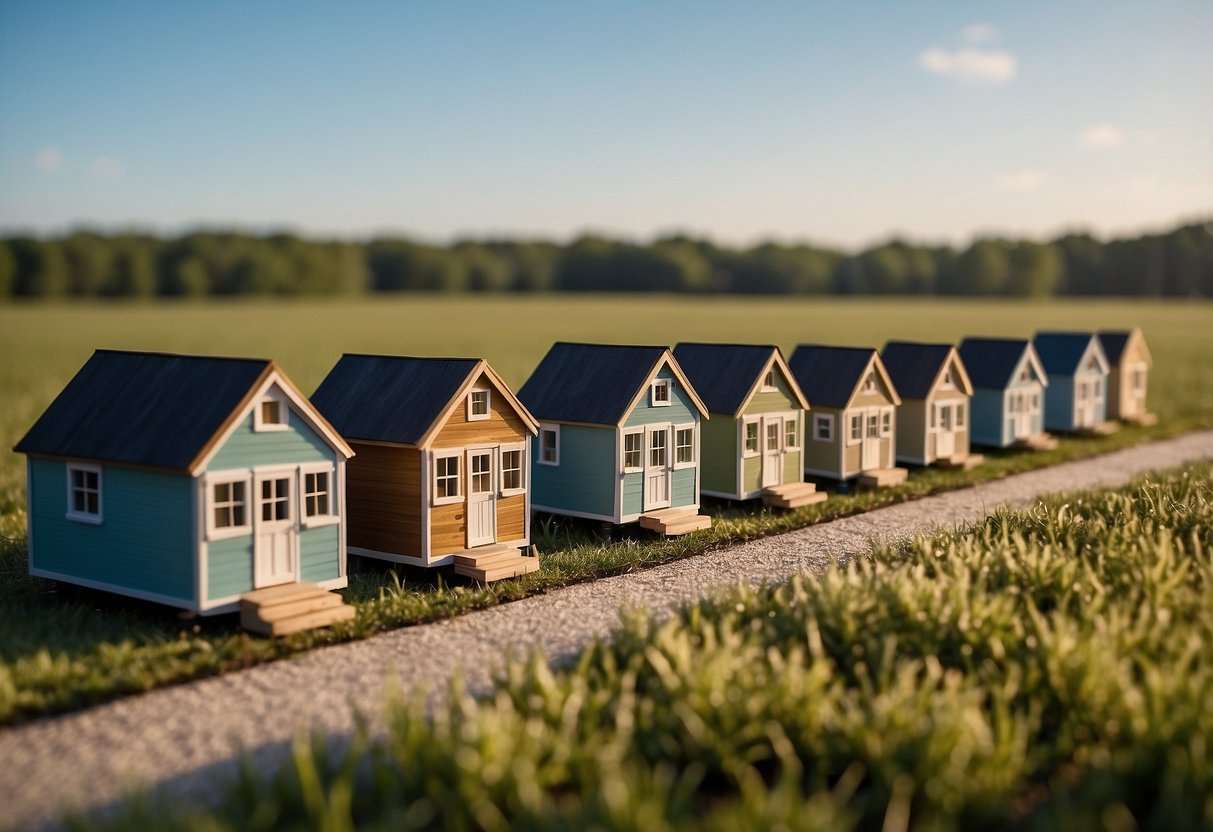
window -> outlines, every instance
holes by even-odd
[[[262,480],[260,488],[260,518],[262,522],[270,522],[285,521],[290,519],[290,477],[284,477]]]
[[[862,387],[865,392],[871,392],[876,390],[876,376],[874,372],[870,372],[865,378]]]
[[[540,451],[538,461],[541,464],[555,466],[559,465],[560,449],[559,434],[559,425],[545,425],[540,428]]]
[[[1098,378],[1092,381],[1092,397],[1096,399],[1102,399],[1103,395],[1103,378]]]
[[[814,416],[814,431],[813,436],[816,441],[825,442],[829,442],[833,441],[834,426],[834,419],[833,415],[819,414]]]
[[[880,435],[886,437],[891,435],[892,429],[892,408],[884,408],[881,413],[881,426]]]
[[[524,451],[522,447],[507,448],[503,446],[501,450],[501,490],[502,496],[508,496],[520,493],[525,490],[524,459]]]
[[[89,523],[98,524],[102,523],[102,495],[101,470],[99,466],[82,464],[68,464],[67,468],[68,510],[65,516],[69,519]]]
[[[765,391],[777,390],[775,379],[775,371],[771,369],[764,374],[762,385],[762,390]]]
[[[766,424],[766,450],[769,452],[776,452],[780,450],[781,429],[779,422],[770,422]]]
[[[469,457],[470,485],[469,494],[486,494],[492,492],[493,488],[492,477],[492,452],[488,451],[470,452]]]
[[[854,414],[850,416],[850,442],[854,443],[862,440],[863,434],[863,420],[861,414]]]
[[[693,426],[675,428],[675,460],[676,466],[690,466],[695,464],[694,430]]]
[[[866,438],[877,438],[881,435],[880,422],[880,414],[877,412],[868,413]]]
[[[1138,366],[1133,369],[1131,373],[1131,384],[1134,393],[1138,395],[1144,395],[1146,391],[1146,368],[1143,366]]]
[[[759,448],[759,426],[756,420],[744,423],[744,453],[747,455],[757,455]]]
[[[1088,396],[1088,389],[1087,382],[1083,381],[1077,383],[1076,393],[1078,402],[1082,402],[1086,400]]]
[[[643,451],[644,437],[642,429],[631,432],[625,433],[623,437],[623,467],[625,472],[637,472],[643,469]]]
[[[799,447],[798,434],[798,423],[795,418],[785,420],[785,449],[794,449]]]
[[[651,389],[651,402],[652,406],[670,406],[671,402],[670,387],[670,379],[658,379],[653,381]]]
[[[965,403],[958,403],[955,408],[955,424],[958,429],[965,427]]]
[[[437,505],[459,502],[462,494],[460,476],[461,455],[457,452],[434,456],[434,494],[432,502]]]
[[[325,517],[331,515],[331,473],[327,471],[318,471],[303,473],[304,485],[303,489],[304,505],[304,514],[306,518]]]
[[[1091,356],[1088,360],[1086,364],[1086,369],[1092,371],[1096,371],[1100,369],[1099,361],[1095,356]]]
[[[667,443],[668,435],[666,429],[652,431],[649,435],[649,467],[654,468],[664,468],[667,463]]]
[[[246,492],[247,484],[243,481],[218,483],[212,485],[212,499],[213,527],[217,529],[244,528],[247,524],[247,499]]]
[[[1031,407],[1033,412],[1037,412],[1040,408],[1040,393],[1033,393],[1031,397]]]
[[[254,410],[254,431],[263,431],[286,430],[288,426],[288,416],[289,410],[286,400],[279,391],[273,390],[257,404]]]
[[[467,402],[468,411],[467,415],[468,421],[473,421],[486,420],[490,418],[490,393],[489,389],[473,388],[469,394]]]

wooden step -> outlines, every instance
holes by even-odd
[[[641,518],[641,526],[666,536],[678,536],[710,527],[713,519],[707,515],[702,515],[695,513],[685,512],[680,515],[668,518],[658,522],[651,522],[647,525],[643,522],[645,518]]]
[[[1154,413],[1147,412],[1125,417],[1120,420],[1130,424],[1134,424],[1145,427],[1156,425],[1158,421],[1158,416]]]
[[[327,591],[314,582],[290,582],[248,592],[241,595],[241,601],[257,605],[266,605],[274,603],[280,603],[293,597],[311,595]]]
[[[793,482],[779,484],[767,487],[762,490],[762,495],[764,499],[769,496],[787,499],[786,498],[797,496],[803,493],[812,493],[816,492],[816,484],[808,482]]]
[[[245,629],[267,636],[283,636],[310,629],[329,626],[338,622],[354,620],[356,613],[355,607],[342,604],[332,607],[303,613],[293,616],[272,621],[265,621],[258,619],[246,620],[242,614],[242,625]]]
[[[302,596],[288,596],[284,602],[268,604],[258,604],[243,600],[241,602],[242,622],[246,617],[266,622],[270,622],[288,618],[308,612],[339,606],[344,603],[343,598],[335,593],[322,590],[318,593]]]
[[[894,467],[896,468],[874,469],[861,472],[857,478],[857,482],[860,486],[872,488],[888,487],[900,484],[906,480],[908,473],[906,468]]]
[[[483,583],[520,576],[539,570],[540,566],[539,558],[533,557],[524,557],[516,553],[509,561],[499,561],[487,566],[476,566],[456,563],[454,570],[456,574],[464,576]]]
[[[796,494],[787,497],[769,496],[764,495],[763,502],[770,507],[789,510],[822,502],[827,499],[827,493],[814,491]]]
[[[1052,450],[1056,448],[1058,444],[1056,437],[1046,433],[1042,433],[1022,439],[1012,444],[1011,448],[1037,451]]]
[[[355,608],[345,604],[342,596],[310,582],[299,582],[279,585],[246,593],[240,598],[241,626],[249,631],[270,636],[279,636],[352,619],[356,613]]]
[[[454,555],[454,563],[472,566],[477,566],[497,560],[503,557],[514,557],[519,555],[518,549],[501,544],[490,544],[483,546],[461,551]]]
[[[984,455],[973,453],[961,456],[958,455],[947,458],[941,458],[937,460],[937,464],[941,467],[951,469],[955,469],[970,470],[981,464],[984,460]]]
[[[666,524],[687,516],[695,516],[698,512],[698,508],[693,506],[682,506],[649,511],[641,515],[639,523],[642,528],[657,530],[661,525]]]

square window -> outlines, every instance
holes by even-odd
[[[229,483],[217,483],[212,488],[213,525],[215,529],[240,528],[247,526],[247,507],[246,484],[243,480]]]
[[[862,415],[855,414],[850,417],[850,435],[851,441],[856,442],[860,441],[863,437],[863,424]]]
[[[958,403],[956,406],[955,418],[956,428],[962,428],[965,426],[965,403]]]
[[[670,406],[671,402],[670,383],[670,379],[657,379],[652,383],[651,394],[651,404],[654,406]]]
[[[675,461],[679,464],[692,464],[695,462],[694,451],[694,427],[690,428],[680,428],[676,430],[676,450]]]
[[[744,448],[746,453],[757,454],[759,449],[759,427],[757,422],[747,422],[745,426]]]
[[[763,390],[772,390],[777,389],[775,379],[775,373],[773,369],[766,371],[763,379],[762,386]]]
[[[643,466],[643,449],[644,439],[643,432],[638,431],[624,434],[624,471],[640,471]]]
[[[474,389],[469,393],[468,402],[468,420],[473,421],[486,420],[490,418],[490,391],[487,389]]]
[[[501,487],[503,492],[516,492],[524,489],[523,461],[523,451],[519,449],[503,450],[501,454]]]
[[[779,422],[771,422],[766,424],[766,451],[780,451],[781,428]]]
[[[261,522],[273,522],[290,520],[290,478],[276,478],[261,481],[260,508]]]
[[[435,501],[454,501],[461,496],[460,477],[460,455],[439,456],[435,458],[435,482],[434,497]]]
[[[272,400],[268,400],[261,403],[261,416],[263,424],[281,424],[281,406],[280,402]]]
[[[881,436],[887,436],[891,435],[892,425],[892,409],[886,409],[882,411],[881,418]]]
[[[66,516],[70,519],[91,523],[100,523],[102,519],[102,480],[100,467],[93,465],[69,465],[67,467],[68,497],[68,510]]]
[[[542,426],[540,432],[540,444],[539,463],[554,466],[559,465],[560,446],[559,439],[559,426]]]
[[[470,494],[484,494],[492,492],[492,451],[474,452],[470,455]]]
[[[286,400],[280,390],[272,390],[257,403],[254,409],[254,431],[266,431],[287,430],[289,410]]]
[[[305,517],[330,516],[330,471],[304,473],[304,495]]]
[[[816,441],[829,442],[833,440],[834,419],[832,415],[821,414],[814,417],[814,438]]]

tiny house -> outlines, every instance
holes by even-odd
[[[712,418],[701,426],[701,450],[702,494],[725,499],[746,500],[761,497],[766,504],[781,508],[795,508],[824,500],[827,496],[803,480],[803,454],[805,415],[810,407],[777,346],[698,343],[681,343],[674,348],[674,356],[710,412]]]
[[[1047,429],[1065,432],[1105,434],[1115,432],[1115,425],[1107,420],[1107,385],[1110,367],[1098,337],[1089,333],[1041,332],[1032,341],[1050,382],[1045,391],[1044,425]]]
[[[894,341],[887,344],[881,354],[882,360],[902,400],[897,419],[896,454],[898,460],[924,466],[935,464],[951,467],[971,468],[983,461],[981,455],[970,453],[969,405],[973,392],[972,384],[957,350],[951,344],[930,344]]]
[[[1040,450],[1056,447],[1056,442],[1044,429],[1044,392],[1050,381],[1031,342],[1025,339],[965,338],[957,348],[973,387],[970,418],[971,441],[975,444],[999,448],[1015,447]]]
[[[349,553],[422,567],[454,565],[456,573],[483,581],[515,576],[538,569],[537,558],[520,556],[519,548],[529,546],[530,482],[530,449],[538,424],[487,362],[479,359],[408,357],[344,354],[313,395],[313,402],[358,453],[349,470]]]
[[[670,536],[710,526],[711,518],[698,514],[701,484],[700,427],[709,412],[670,350],[666,347],[555,343],[519,392],[519,397],[541,425],[533,456],[533,509],[616,524],[635,522]]]
[[[1150,426],[1158,421],[1156,415],[1147,411],[1146,402],[1147,378],[1152,365],[1152,357],[1140,328],[1135,327],[1126,331],[1099,331],[1098,337],[1110,366],[1107,413],[1109,418]]]
[[[30,574],[209,614],[234,610],[256,591],[272,587],[281,598],[290,584],[316,584],[322,592],[347,585],[344,549],[345,471],[353,451],[272,361],[99,350],[91,357],[14,449],[27,455]],[[333,595],[318,606],[353,613]],[[312,616],[308,626],[326,623]],[[349,616],[332,612],[330,621]]]
[[[804,468],[806,475],[843,481],[855,478],[863,485],[875,486],[893,485],[905,481],[906,469],[896,467],[896,409],[901,399],[877,351],[873,349],[811,345],[800,345],[793,354],[789,366],[798,384],[813,407],[809,429],[804,448]]]

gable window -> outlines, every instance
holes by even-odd
[[[941,389],[955,389],[956,386],[953,367],[949,366],[945,373],[944,377],[941,384]]]
[[[435,452],[434,461],[434,478],[433,505],[440,505],[458,502],[462,496],[460,467],[461,461],[461,454],[458,450],[451,452]]]
[[[555,466],[559,465],[560,449],[560,434],[558,425],[543,425],[540,430],[540,445],[538,462],[541,464]]]
[[[829,414],[818,414],[814,416],[814,426],[813,437],[815,441],[826,442],[831,442],[834,438],[834,416]]]
[[[69,519],[89,523],[98,524],[102,523],[102,479],[100,466],[88,464],[67,464],[68,510],[65,516]]]
[[[671,402],[670,383],[670,379],[657,379],[652,382],[651,391],[651,402],[652,406],[670,406]]]
[[[695,462],[695,453],[694,440],[695,434],[694,425],[688,426],[678,426],[675,430],[675,468],[693,466]]]
[[[852,444],[860,442],[863,437],[863,419],[862,414],[852,414],[850,417],[850,425],[849,442]]]
[[[265,431],[286,430],[288,426],[288,418],[289,408],[286,400],[279,391],[273,390],[258,402],[254,410],[254,431]]]
[[[772,391],[777,389],[775,379],[775,373],[774,369],[770,369],[764,375],[762,383],[762,391]]]
[[[303,517],[305,525],[319,525],[336,521],[336,503],[334,495],[334,473],[332,468],[327,466],[305,467],[301,470]]]
[[[759,451],[759,426],[757,421],[748,421],[744,423],[744,455],[749,456],[757,455]]]
[[[798,424],[795,418],[790,418],[785,421],[785,434],[784,445],[785,449],[794,449],[799,447],[798,434]]]
[[[876,389],[876,376],[875,372],[869,372],[865,378],[862,387],[865,392],[874,392]]]
[[[1088,360],[1086,364],[1086,369],[1092,371],[1098,371],[1100,367],[1098,359],[1094,356],[1091,356]]]
[[[490,418],[490,393],[489,389],[473,388],[469,394],[467,402],[468,411],[467,414],[468,421],[473,421],[486,420]]]
[[[623,467],[625,472],[640,472],[643,467],[643,453],[644,439],[643,430],[637,430],[623,434]]]

